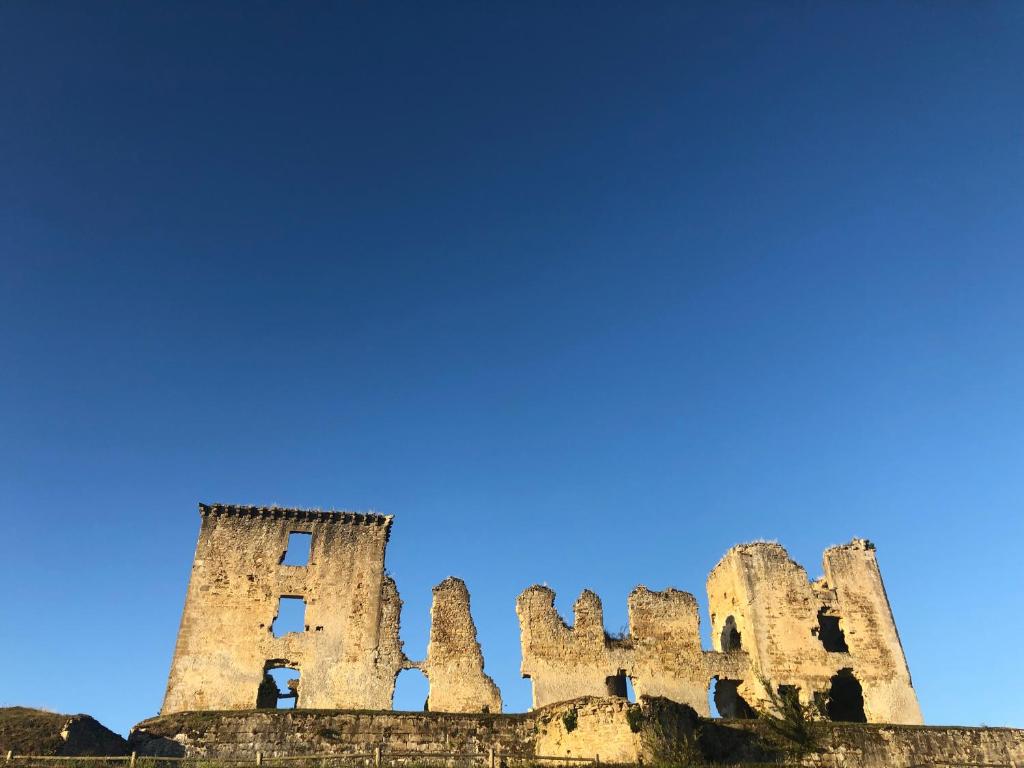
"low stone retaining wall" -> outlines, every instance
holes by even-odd
[[[144,721],[132,730],[128,743],[141,755],[178,756],[213,758],[246,758],[259,752],[268,757],[314,755],[366,755],[379,746],[390,752],[443,752],[487,755],[490,748],[511,755],[532,755],[534,747],[532,721],[527,715],[510,715],[314,710],[266,711],[193,712],[177,713]]]
[[[810,768],[910,768],[935,765],[950,768],[977,766],[1016,768],[1024,765],[1024,730],[1005,728],[835,723],[822,723],[814,725],[815,749],[800,758],[796,764]],[[765,759],[763,749],[777,743],[764,723],[757,721],[740,721],[704,720],[700,732],[702,751],[712,760],[741,762]]]
[[[146,720],[133,728],[129,747],[140,754],[210,758],[252,758],[258,751],[267,757],[313,755],[367,755],[379,747],[383,753],[443,753],[487,757],[492,749],[497,756],[528,758],[540,755],[600,759],[603,763],[669,762],[702,761],[724,764],[780,762],[812,768],[912,768],[919,765],[1024,767],[1024,729],[816,723],[814,749],[797,758],[764,722],[699,719],[690,708],[662,699],[645,699],[634,705],[622,699],[590,697],[552,705],[522,715],[312,710],[275,710],[178,713]]]

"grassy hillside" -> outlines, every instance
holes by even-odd
[[[46,755],[58,755],[65,744],[59,733],[70,716],[26,707],[0,707],[0,752],[5,753],[11,749],[17,754]]]

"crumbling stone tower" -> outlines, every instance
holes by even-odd
[[[748,657],[750,670],[735,686],[741,696],[751,702],[763,700],[767,696],[758,678],[763,677],[775,685],[786,685],[808,704],[817,696],[826,707],[835,707],[837,685],[863,700],[863,715],[848,717],[837,711],[835,719],[865,719],[869,722],[921,724],[922,716],[878,566],[873,544],[857,538],[849,544],[826,549],[823,558],[824,578],[810,583],[805,569],[790,559],[785,549],[775,542],[740,545],[730,549],[709,575],[707,583],[714,650],[727,655],[741,653]]]
[[[312,708],[390,709],[396,676],[405,663],[399,632],[400,601],[394,581],[384,573],[384,555],[392,520],[391,516],[259,507],[200,504],[201,526],[185,605],[162,711],[251,709],[258,706],[276,706],[278,698],[297,697],[297,706]],[[283,599],[302,600],[306,612],[298,631],[276,636],[273,628]],[[285,565],[289,536],[308,533],[308,561],[303,565]],[[267,672],[282,667],[298,673],[283,695]]]
[[[484,673],[484,661],[471,614],[468,589],[462,580],[450,576],[434,588],[431,615],[431,628],[426,660],[417,664],[410,662],[408,666],[417,666],[426,674],[429,684],[427,705],[430,712],[478,712],[501,713],[502,702],[499,690],[491,678]]]

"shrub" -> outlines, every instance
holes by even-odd
[[[626,718],[630,728],[633,733],[639,733],[641,730],[643,725],[644,719],[643,711],[639,705],[633,704],[626,711]]]
[[[562,721],[567,733],[573,731],[577,728],[578,720],[578,712],[574,707],[562,714]]]

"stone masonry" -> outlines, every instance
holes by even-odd
[[[920,724],[922,717],[908,667],[877,564],[874,545],[864,539],[854,539],[850,544],[828,548],[823,556],[824,578],[810,583],[805,570],[791,559],[779,544],[760,543],[732,547],[712,571],[707,582],[714,648],[718,652],[747,654],[750,669],[773,683],[795,686],[802,701],[809,704],[815,696],[827,696],[838,675],[857,680],[860,684],[865,718],[868,722]],[[738,686],[740,695],[750,701],[763,701],[766,695],[757,675],[747,675]],[[730,637],[732,625],[740,639],[732,650],[723,646],[723,639]]]
[[[398,622],[401,603],[394,582],[384,574],[384,555],[392,518],[378,515],[218,505],[199,505],[202,521],[176,648],[162,711],[253,709],[262,695],[264,705],[276,706],[278,694],[266,671],[282,667],[298,672],[294,693],[302,707],[390,709],[395,679],[404,662]],[[281,598],[299,598],[306,604],[303,630],[274,637],[273,628]],[[310,533],[308,565],[282,565],[291,533]],[[264,702],[269,685],[271,703]]]
[[[663,699],[642,698],[634,704],[620,698],[590,697],[544,707],[525,714],[284,710],[175,713],[138,723],[129,737],[130,749],[140,756],[184,757],[201,761],[236,760],[253,762],[257,752],[265,757],[336,756],[363,764],[372,762],[375,750],[380,749],[383,765],[416,765],[415,753],[460,755],[459,764],[487,765],[493,753],[497,766],[538,763],[537,757],[598,758],[605,764],[682,764],[682,759],[708,765],[781,764],[811,768],[911,768],[928,764],[1009,766],[1024,764],[1024,730],[850,723],[814,723],[816,749],[801,755],[789,752],[763,720],[695,720],[691,710]]]
[[[672,589],[654,593],[641,585],[629,597],[629,635],[616,639],[605,634],[600,599],[586,590],[575,603],[573,626],[566,625],[554,608],[554,592],[538,585],[524,591],[516,601],[521,630],[522,674],[532,680],[534,708],[583,696],[625,695],[625,677],[630,678],[638,696],[660,696],[688,705],[701,715],[709,716],[708,693],[712,685],[718,710],[726,717],[752,717],[756,708],[771,708],[774,697],[794,695],[806,704],[817,703],[824,717],[837,720],[916,724],[923,721],[876,561],[874,546],[864,539],[825,551],[825,577],[814,584],[778,543],[751,543],[729,549],[707,581],[714,650],[702,649],[697,602],[692,595]]]
[[[469,593],[463,581],[451,577],[435,588],[428,659],[419,663],[405,657],[399,635],[401,603],[395,583],[383,570],[391,516],[215,504],[199,506],[202,520],[186,601],[162,712],[277,708],[282,700],[293,700],[294,708],[391,710],[396,676],[403,668],[420,667],[429,678],[429,709],[446,712],[501,712],[499,689],[483,671],[484,662],[469,608]],[[301,625],[288,633],[274,631],[282,599],[300,601],[305,613]],[[286,564],[290,535],[308,536],[308,559],[300,565]],[[289,678],[284,691],[269,673],[283,668]]]
[[[450,577],[433,589],[430,636],[426,660],[420,666],[429,681],[428,708],[430,712],[501,712],[502,702],[499,690],[491,678],[483,672],[484,661],[470,612],[469,591],[461,579]]]
[[[378,514],[200,504],[201,526],[179,634],[162,712],[275,708],[286,702],[303,709],[391,709],[396,675],[404,668],[420,668],[429,680],[428,710],[435,712],[501,713],[502,696],[485,669],[465,583],[451,577],[434,588],[427,659],[413,662],[404,655],[399,634],[401,603],[395,583],[383,570],[392,518]],[[575,602],[571,627],[555,611],[553,590],[538,585],[525,590],[515,604],[521,627],[522,674],[532,680],[534,708],[590,696],[626,699],[628,679],[639,697],[665,698],[707,716],[709,688],[721,715],[740,719],[776,705],[780,697],[795,696],[829,720],[915,724],[923,721],[877,564],[873,544],[859,539],[824,552],[824,577],[813,583],[779,544],[762,542],[732,547],[707,578],[713,649],[702,648],[698,605],[693,595],[673,589],[657,592],[640,585],[628,597],[629,633],[613,638],[605,632],[600,598],[586,589]],[[287,600],[302,612],[299,626],[278,627],[279,613]],[[297,536],[309,550],[299,561],[288,551]]]
[[[605,631],[600,597],[586,589],[574,605],[571,626],[556,613],[554,592],[545,586],[530,586],[516,600],[522,652],[521,673],[532,681],[533,707],[530,713],[505,715],[499,690],[486,672],[465,582],[451,577],[434,587],[428,650],[423,662],[406,658],[398,633],[402,601],[384,566],[391,516],[216,504],[200,505],[201,527],[162,715],[138,725],[131,735],[131,748],[141,755],[240,759],[311,754],[357,757],[441,753],[495,760],[573,757],[623,763],[672,761],[684,754],[714,761],[763,763],[788,755],[805,768],[912,766],[931,756],[976,763],[1011,764],[1024,758],[1024,732],[1009,729],[925,728],[872,544],[860,539],[824,551],[824,576],[813,583],[778,543],[759,542],[732,547],[707,578],[712,641],[709,651],[702,646],[698,604],[693,595],[671,588],[658,592],[639,585],[628,597],[628,633],[614,637]],[[799,700],[813,711],[816,749],[795,756],[758,712],[777,713],[784,700]],[[430,682],[426,712],[390,713],[396,676],[408,667],[420,669]],[[298,625],[284,627],[285,600],[302,611]],[[710,692],[722,719],[708,721]],[[637,701],[626,695],[631,680]]]

